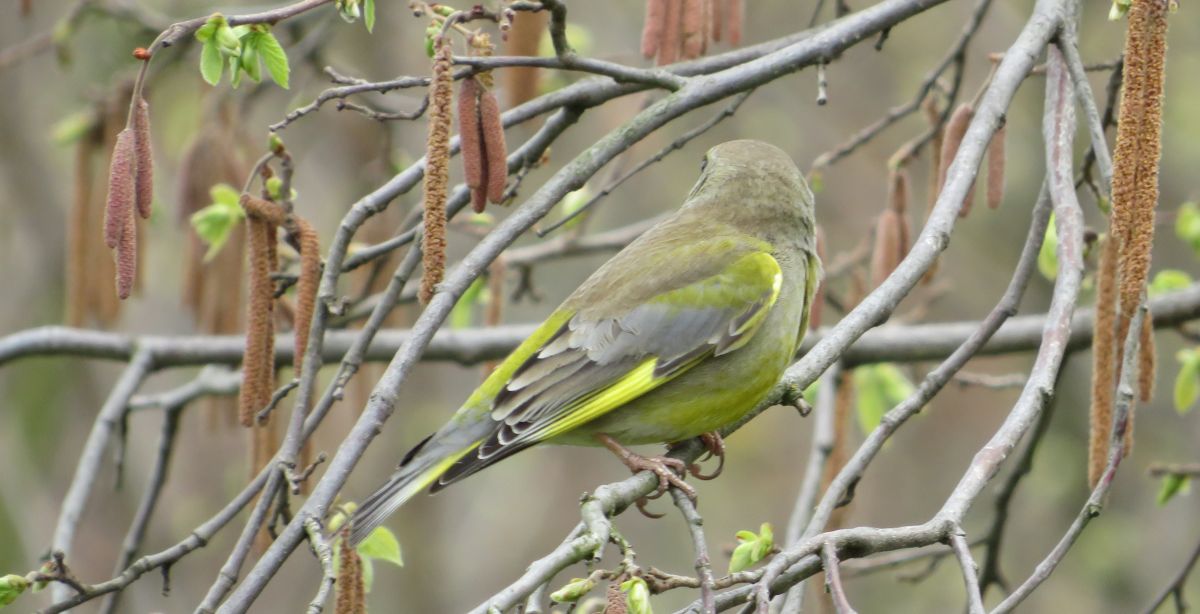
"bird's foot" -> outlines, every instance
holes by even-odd
[[[725,443],[717,430],[699,435],[700,442],[706,447],[707,455],[699,461],[715,457],[719,462],[717,468],[710,474],[703,474],[698,463],[689,465],[688,472],[697,479],[704,480],[710,480],[716,478],[722,473],[725,460]]]
[[[658,478],[659,482],[657,490],[648,498],[657,498],[666,492],[668,488],[673,487],[677,488],[692,500],[696,500],[697,494],[695,490],[682,479],[688,469],[687,464],[678,459],[663,456],[655,457],[646,457],[638,454],[624,447],[613,438],[603,434],[599,434],[595,437],[608,449],[612,452],[635,474],[644,471],[652,471]],[[644,502],[637,507],[645,513]]]

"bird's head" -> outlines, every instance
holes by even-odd
[[[788,154],[774,145],[754,140],[734,140],[712,147],[705,155],[699,179],[689,195],[686,207],[711,218],[722,220],[757,234],[781,231],[785,234],[811,236],[814,231],[814,198],[801,172]]]

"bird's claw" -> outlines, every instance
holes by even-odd
[[[629,457],[623,458],[625,463],[634,474],[643,471],[652,471],[658,478],[658,486],[654,494],[649,498],[656,498],[661,496],[671,487],[677,488],[694,501],[697,497],[696,491],[683,480],[683,476],[688,472],[689,466],[681,460],[669,457],[645,457],[631,453]]]
[[[716,478],[722,473],[725,459],[725,445],[719,433],[714,431],[700,435],[699,439],[705,447],[707,453],[700,461],[715,457],[719,460],[718,467],[710,474],[702,474],[699,464],[693,464],[688,466],[688,472],[697,479],[704,480],[710,480]]]

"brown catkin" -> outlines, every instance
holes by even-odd
[[[89,249],[94,230],[88,223],[93,191],[93,158],[97,148],[98,127],[93,127],[76,145],[73,171],[72,200],[68,229],[66,284],[66,325],[78,327],[83,326],[91,306],[89,299]]]
[[[666,0],[667,4],[663,26],[663,34],[658,48],[657,65],[665,65],[673,63],[677,60],[681,42],[682,16],[683,0]]]
[[[1151,312],[1147,311],[1143,320],[1140,334],[1138,364],[1138,388],[1139,400],[1143,403],[1149,403],[1153,400],[1156,374],[1156,353],[1153,320]]]
[[[641,43],[641,54],[647,59],[654,58],[659,50],[659,46],[663,33],[667,9],[668,0],[647,0]]]
[[[1161,152],[1161,129],[1168,4],[1167,0],[1135,0],[1129,9],[1123,72],[1123,89],[1119,112],[1117,137],[1113,160],[1112,205],[1112,233],[1120,243],[1119,274],[1119,304],[1122,321],[1129,319],[1140,303],[1150,267],[1151,249],[1153,241],[1155,208],[1158,198],[1158,177]]]
[[[908,174],[904,167],[891,170],[888,193],[888,207],[897,213],[899,224],[899,238],[897,248],[897,252],[901,258],[908,253],[910,245],[911,230],[908,213],[908,204],[911,199]]]
[[[986,201],[989,209],[996,210],[1001,204],[1004,197],[1006,153],[1005,149],[1006,133],[1006,125],[1002,124],[993,135],[987,150],[986,164],[987,168]]]
[[[498,102],[491,90],[483,89],[480,94],[479,110],[482,139],[487,161],[486,165],[487,175],[487,196],[490,201],[498,204],[502,202],[506,186],[508,169],[505,136]]]
[[[683,59],[694,59],[701,55],[703,48],[703,42],[706,35],[704,24],[704,0],[683,0],[681,23],[682,36],[681,41]]]
[[[286,213],[280,204],[247,193],[243,193],[239,198],[239,203],[248,216],[271,224],[275,226],[281,226],[285,224],[286,218]]]
[[[151,215],[153,195],[153,159],[148,102],[143,98],[139,98],[135,106],[133,118],[133,126],[136,158],[135,165],[135,198],[137,213],[144,219],[148,219]]]
[[[104,232],[106,245],[111,249],[116,249],[126,228],[126,218],[132,215],[134,203],[134,136],[132,131],[127,128],[118,133],[113,151],[110,167],[105,215]]]
[[[457,107],[460,138],[460,148],[466,183],[471,190],[473,207],[477,213],[482,212],[486,203],[486,191],[484,185],[487,174],[487,162],[480,129],[479,100],[481,87],[478,81],[472,77],[465,78],[460,87]]]
[[[365,612],[365,591],[362,572],[362,563],[356,550],[350,543],[350,526],[347,521],[345,528],[340,531],[338,542],[338,573],[335,585],[335,605],[334,614],[361,614]]]
[[[840,373],[836,381],[834,404],[833,429],[834,439],[822,476],[821,487],[822,492],[826,491],[847,460],[849,421],[854,412],[855,394],[852,370],[845,370]],[[828,530],[838,528],[842,523],[847,507],[843,506],[834,510],[827,525]]]
[[[273,285],[270,278],[269,243],[275,239],[266,235],[271,225],[253,216],[247,216],[247,249],[250,261],[249,272],[249,298],[247,306],[247,326],[243,362],[242,384],[239,395],[239,419],[242,426],[249,427],[253,425],[256,412],[263,408],[257,405],[265,394],[270,396],[269,370],[274,368],[267,365],[270,338],[273,326],[271,304],[273,297]]]
[[[743,0],[727,0],[725,11],[729,44],[736,47],[740,44],[743,33],[744,13]]]
[[[427,165],[424,177],[423,234],[422,240],[423,272],[418,298],[425,305],[431,300],[444,275],[446,242],[446,207],[448,181],[449,147],[452,97],[451,52],[450,38],[437,38],[430,97],[429,122],[426,159]]]
[[[871,278],[873,286],[878,287],[895,269],[901,258],[900,248],[901,232],[901,222],[900,217],[895,210],[890,208],[884,210],[877,221],[875,232],[875,239],[871,261]]]
[[[1093,339],[1093,359],[1089,438],[1088,477],[1090,487],[1095,487],[1106,465],[1109,440],[1111,436],[1113,404],[1116,381],[1117,347],[1116,335],[1117,331],[1116,303],[1117,293],[1118,240],[1110,235],[1102,242],[1097,274],[1097,296],[1096,300]]]
[[[626,593],[620,589],[621,582],[616,580],[610,583],[606,591],[606,604],[602,614],[627,614],[628,608]]]
[[[944,190],[949,168],[957,153],[974,113],[974,109],[968,104],[964,103],[957,107],[947,122],[941,150],[941,155],[938,167],[938,181],[939,191]],[[964,201],[960,213],[960,217],[966,217],[969,213],[974,194],[974,179]]]
[[[513,56],[536,56],[549,19],[549,11],[540,11],[535,13],[525,12],[517,13],[506,43],[506,54]],[[534,67],[510,67],[501,72],[504,78],[508,107],[515,107],[536,97],[539,93],[541,69]]]
[[[710,34],[713,42],[721,42],[723,35],[723,28],[725,24],[725,0],[712,0],[711,5],[711,11]]]
[[[129,297],[133,290],[136,278],[138,257],[137,250],[137,222],[133,216],[133,212],[131,209],[125,216],[125,226],[116,249],[116,289],[118,298],[123,300]]]
[[[311,224],[297,216],[296,221],[300,251],[300,264],[298,280],[296,286],[294,329],[294,368],[297,378],[302,368],[304,355],[307,344],[310,326],[314,311],[321,267],[319,238]]]

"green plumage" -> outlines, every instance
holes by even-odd
[[[485,380],[444,427],[409,452],[392,478],[358,508],[353,530],[357,542],[412,495],[427,487],[436,490],[537,443],[596,445],[596,434],[605,434],[626,445],[680,441],[721,428],[741,418],[767,394],[792,359],[807,326],[809,308],[821,268],[815,254],[812,194],[791,159],[776,147],[755,141],[731,141],[709,150],[701,177],[678,212],[645,233],[596,271],[560,307]]]

